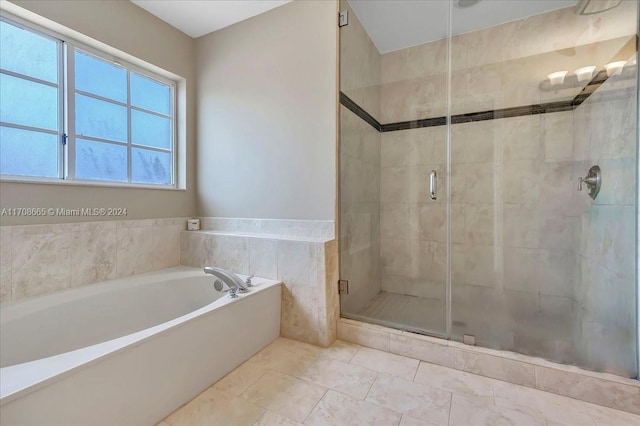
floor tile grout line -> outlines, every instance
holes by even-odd
[[[414,382],[415,384],[415,379],[417,375],[418,369],[419,371],[420,363],[423,361],[417,360],[418,361],[418,365],[416,366],[415,371],[411,380],[411,382]]]
[[[353,356],[349,362],[349,364],[355,365],[359,365],[352,362],[356,357],[359,352],[364,348],[365,348],[365,346],[361,346],[356,352]]]
[[[238,395],[236,396],[239,396],[260,380],[270,372],[271,370],[270,368],[266,368],[266,371],[262,374],[255,380],[250,384]],[[216,383],[220,382],[220,380],[217,382]],[[214,383],[215,384],[211,386],[213,386],[216,384]]]
[[[322,396],[301,422],[298,423],[304,424],[305,422],[309,417],[315,410],[325,397],[328,393],[330,389],[329,388],[325,388],[325,391]]]
[[[585,401],[580,401],[584,407],[585,410],[591,419],[593,423],[593,426],[599,426],[599,424],[597,420],[594,417],[590,410],[588,405],[586,405]]]
[[[448,415],[447,425],[450,425],[451,423],[451,415],[453,404],[453,399],[454,393],[452,392],[450,392],[450,403]]]
[[[375,383],[378,379],[379,375],[379,372],[375,372],[376,374],[376,375],[374,379],[368,389],[367,392],[362,400],[365,401],[366,401],[369,394]]]
[[[241,399],[242,399],[246,402],[255,406],[261,408],[267,412],[272,412],[277,415],[298,423],[301,423],[296,420],[286,415],[272,410],[258,403],[254,402],[251,401],[243,397],[239,396],[237,397]],[[265,375],[270,371],[273,371],[277,373],[284,374],[276,370],[269,368],[267,369],[270,370],[266,372]],[[232,395],[228,393],[220,390],[218,390],[219,392],[224,393],[228,395]],[[254,424],[259,420],[258,418]]]

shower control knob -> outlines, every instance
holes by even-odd
[[[578,180],[578,191],[582,191],[583,183],[587,186],[589,193],[590,197],[595,200],[598,194],[601,187],[601,171],[598,165],[593,165],[589,170],[587,176],[583,178],[579,177]]]

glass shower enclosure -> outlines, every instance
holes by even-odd
[[[638,377],[637,219],[638,181],[638,1],[495,0],[389,1],[348,0],[340,2],[340,12],[348,14],[348,24],[340,27],[340,278],[348,281],[348,294],[341,294],[341,316],[395,328],[535,356],[628,377]]]

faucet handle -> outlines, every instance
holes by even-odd
[[[252,280],[252,278],[256,275],[252,274],[245,280],[245,285],[246,283],[247,287],[253,287]]]

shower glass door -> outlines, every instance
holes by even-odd
[[[637,315],[638,83],[637,61],[638,1],[514,0],[390,1],[342,0],[340,10],[348,13],[348,24],[340,29],[340,276],[348,282],[348,292],[341,295],[342,317],[528,355],[629,377],[638,377]]]
[[[507,350],[630,377],[637,377],[636,308],[637,93],[637,1],[591,2],[584,11],[573,1],[550,1],[509,2],[482,0],[466,8],[464,2],[452,3],[451,76],[451,338],[462,342],[464,335],[473,336],[476,345]],[[594,200],[587,182],[578,190],[578,179],[586,177],[591,167],[599,165],[602,183]],[[471,24],[494,18],[486,28],[472,29]],[[520,3],[511,10],[506,3]],[[599,12],[600,6],[615,7]]]
[[[349,24],[340,28],[340,274],[349,284],[349,293],[341,296],[341,316],[397,328],[446,337],[447,241],[447,132],[448,36],[449,6],[447,2],[413,2],[417,12],[410,17],[395,15],[397,1],[377,1],[341,1],[340,10],[348,13]],[[386,28],[401,28],[408,18],[414,28],[423,27],[426,13],[435,24],[427,33],[405,34],[396,41],[386,36]]]

